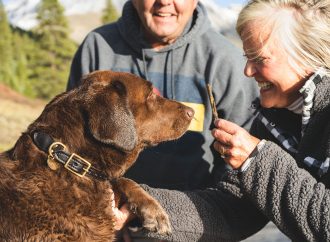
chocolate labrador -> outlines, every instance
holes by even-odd
[[[186,130],[194,114],[193,110],[177,102],[160,97],[154,93],[151,83],[132,74],[107,71],[96,71],[84,77],[81,86],[57,96],[47,105],[42,113],[21,136],[12,149],[0,155],[0,237],[2,241],[113,241],[115,237],[113,212],[111,206],[114,191],[117,204],[125,201],[141,220],[144,228],[161,233],[169,233],[171,229],[168,217],[158,202],[145,192],[137,183],[121,176],[135,161],[140,151],[146,147],[155,145],[161,142],[179,138]]]

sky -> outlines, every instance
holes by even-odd
[[[244,2],[246,2],[246,0],[215,0],[219,5],[223,6],[227,6],[231,4],[235,4],[239,3],[240,4]],[[5,4],[11,0],[3,0],[1,1]]]
[[[242,4],[248,1],[246,0],[215,0],[215,2],[216,2],[220,5],[225,7],[230,5],[233,4]]]

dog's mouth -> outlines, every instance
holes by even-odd
[[[162,143],[170,141],[176,140],[183,136],[188,129],[189,125],[190,122],[186,122],[188,121],[184,122],[180,122],[173,124],[173,126],[171,130],[173,130],[174,131],[169,134],[167,133],[162,135],[159,133],[155,136],[154,136],[152,140],[147,140],[143,142],[144,146],[147,147],[154,147]]]

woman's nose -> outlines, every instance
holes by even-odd
[[[255,75],[256,71],[256,69],[253,62],[249,60],[247,60],[244,70],[244,74],[248,77],[253,77]]]
[[[172,3],[174,1],[172,0],[159,0],[155,1],[159,3],[158,4],[164,5],[168,5]]]

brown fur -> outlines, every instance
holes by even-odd
[[[142,149],[160,142],[178,138],[186,131],[194,112],[189,108],[177,102],[165,99],[154,94],[150,83],[131,74],[106,71],[97,71],[86,76],[81,86],[71,91],[59,95],[48,104],[38,119],[28,127],[27,131],[22,134],[12,149],[0,155],[0,241],[112,241],[115,237],[111,204],[112,188],[118,198],[125,198],[131,208],[140,217],[145,228],[162,233],[170,232],[170,226],[168,217],[159,204],[136,183],[121,176],[133,163]],[[32,136],[36,130],[49,134],[54,140],[65,144],[69,152],[77,154],[91,162],[94,167],[105,172],[111,181],[101,181],[87,176],[80,178],[61,166],[56,172],[47,166],[47,153],[41,150],[35,145]]]

